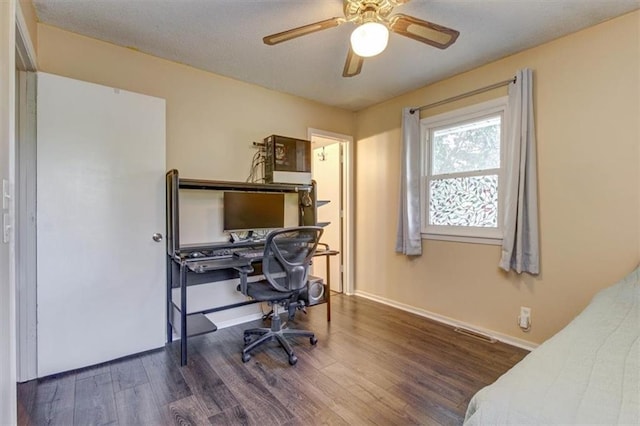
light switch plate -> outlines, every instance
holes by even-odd
[[[9,181],[7,179],[3,179],[2,182],[2,208],[4,209],[8,209],[9,207],[9,202],[11,198],[10,187]]]

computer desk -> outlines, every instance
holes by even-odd
[[[173,256],[168,256],[167,269],[167,342],[172,342],[174,329],[179,335],[181,347],[181,366],[187,365],[187,338],[216,331],[218,327],[205,316],[206,314],[253,304],[259,301],[249,300],[226,305],[222,305],[187,313],[187,286],[203,284],[213,284],[218,281],[237,278],[240,271],[249,272],[253,271],[253,266],[262,262],[262,257],[249,258],[236,256],[228,257],[211,256],[193,257],[193,253],[208,252],[246,248],[255,248],[264,247],[264,243],[248,242],[240,244],[208,245],[186,246],[180,253]],[[324,248],[316,251],[313,257],[326,256],[326,289],[327,321],[331,321],[330,296],[330,258],[340,253],[336,250],[332,250],[325,244],[321,244]],[[173,289],[180,287],[180,295],[178,305],[173,299]],[[176,277],[178,282],[176,286]]]

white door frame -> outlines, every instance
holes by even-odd
[[[354,180],[354,145],[352,136],[312,128],[308,128],[308,140],[312,140],[315,136],[334,140],[343,143],[344,148],[343,153],[342,170],[343,174],[343,198],[342,202],[343,212],[343,240],[342,247],[343,251],[342,255],[343,263],[343,292],[348,295],[353,295],[355,291],[354,284],[354,273],[355,269],[353,264],[354,254]]]
[[[16,5],[16,38],[15,42],[16,68],[20,70],[19,77],[16,81],[18,118],[16,134],[20,140],[15,139],[15,215],[15,256],[16,316],[16,354],[17,382],[24,382],[37,377],[36,293],[36,257],[35,206],[36,189],[35,185],[36,173],[36,121],[36,92],[36,78],[33,72],[37,70],[36,54],[19,1]]]
[[[0,423],[13,424],[17,423],[17,398],[15,385],[17,378],[17,317],[16,313],[18,293],[16,285],[16,277],[17,261],[14,228],[16,209],[14,193],[17,186],[16,141],[16,90],[16,68],[28,63],[30,58],[35,59],[35,52],[26,28],[26,23],[18,0],[0,1],[0,74],[4,75],[0,88],[0,97],[2,103],[0,107],[0,157],[4,158],[2,168],[7,167],[1,176],[9,185],[3,185],[0,196],[3,201],[2,218],[3,237],[0,244],[8,244],[8,260],[3,253],[2,264],[10,266],[7,275],[3,274],[0,284],[4,298],[0,303],[0,310],[5,312],[0,331],[3,337],[2,344],[4,348],[0,354],[0,358],[3,362],[0,368],[0,386],[2,397],[0,401]],[[8,232],[8,242],[4,242],[5,225]]]
[[[16,0],[0,1],[0,76],[0,146],[0,201],[0,227],[2,231],[0,241],[0,424],[16,424],[17,420],[16,399],[16,358],[15,273],[15,266],[14,242],[12,236],[13,202],[11,194],[15,178],[15,142],[15,30]]]
[[[21,8],[21,2],[16,2],[16,54],[16,66],[22,71],[37,71],[37,63],[36,52],[29,33],[24,15]]]

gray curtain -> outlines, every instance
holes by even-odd
[[[399,212],[396,247],[396,252],[408,255],[422,255],[422,249],[420,211],[420,135],[419,112],[411,113],[411,108],[404,108],[402,115],[402,141],[403,145],[401,171],[401,182]]]
[[[505,209],[503,217],[503,238],[501,259],[498,266],[507,271],[513,269],[518,273],[527,272],[531,274],[539,274],[539,244],[537,184],[536,145],[534,127],[533,102],[533,73],[530,69],[518,70],[515,83],[509,86],[507,129],[507,153],[505,192]]]

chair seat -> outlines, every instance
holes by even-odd
[[[299,291],[283,292],[276,290],[265,280],[247,283],[247,295],[257,300],[266,301],[273,301],[286,300]]]

